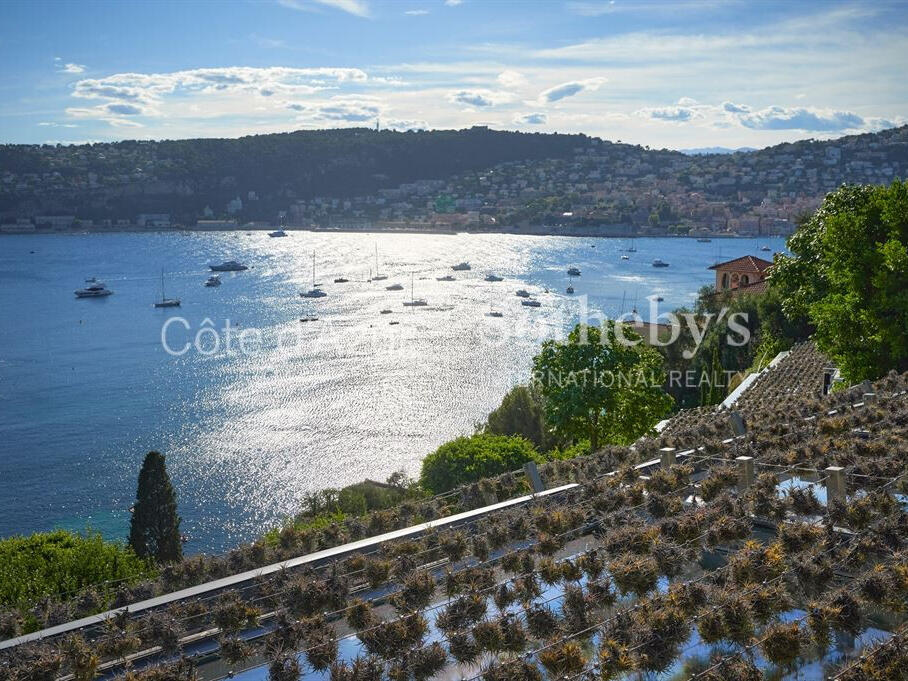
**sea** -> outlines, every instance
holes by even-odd
[[[694,302],[699,288],[715,280],[709,265],[743,255],[772,256],[760,249],[785,250],[782,238],[714,239],[707,244],[688,237],[620,239],[509,235],[291,232],[284,238],[271,238],[264,232],[144,233],[0,236],[0,537],[53,529],[94,530],[113,540],[126,537],[140,463],[149,449],[164,452],[177,495],[187,552],[221,552],[260,535],[297,511],[306,493],[368,479],[383,480],[398,469],[418,477],[421,459],[447,440],[472,432],[512,386],[529,379],[533,357],[544,340],[562,338],[577,321],[638,311],[644,320]],[[209,263],[238,260],[250,269],[221,275],[221,287],[205,287]],[[77,299],[73,292],[94,276],[115,293],[101,299]],[[526,289],[541,306],[527,308],[514,293]],[[154,308],[162,296],[181,299],[180,308]],[[301,298],[316,282],[327,297]],[[581,276],[569,280],[566,268],[579,267]],[[651,266],[656,257],[670,263],[666,269]],[[423,298],[425,306],[403,306],[403,302]],[[452,271],[459,262],[469,262],[470,271]]]

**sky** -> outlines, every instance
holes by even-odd
[[[228,137],[316,128],[375,126],[398,129],[462,128],[477,125],[531,132],[580,133],[659,148],[758,147],[805,138],[821,139],[888,128],[908,122],[908,2],[817,2],[632,0],[264,0],[119,2],[2,0],[0,10],[0,143],[74,143],[136,139]]]

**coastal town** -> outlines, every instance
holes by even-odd
[[[596,236],[743,236],[791,234],[798,219],[816,210],[825,194],[844,183],[887,184],[908,174],[908,125],[878,133],[845,137],[832,141],[807,140],[756,151],[701,155],[654,149],[580,136],[585,143],[571,147],[565,157],[504,162],[442,178],[419,178],[393,185],[378,179],[374,191],[347,195],[348,187],[339,183],[330,194],[285,187],[273,190],[225,173],[213,179],[217,192],[183,176],[184,158],[163,156],[153,143],[132,143],[27,147],[28,163],[0,165],[0,233],[193,229],[203,230],[270,229],[281,222],[287,228],[348,230],[453,231],[515,232]],[[434,134],[363,130],[354,133],[363,136]],[[159,210],[129,212],[119,205],[159,206]],[[2,152],[25,154],[21,145]],[[43,168],[42,172],[26,172],[20,168]]]

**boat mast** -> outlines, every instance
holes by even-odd
[[[380,276],[379,275],[378,259],[378,255],[377,242],[375,245],[375,253],[376,277]]]
[[[165,299],[166,300],[164,288],[164,271],[162,267],[161,276],[162,300],[162,303]]]

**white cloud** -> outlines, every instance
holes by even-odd
[[[64,73],[74,74],[78,74],[82,73],[86,70],[86,66],[81,64],[73,63],[67,63],[59,70]]]
[[[36,124],[41,127],[55,127],[70,128],[77,128],[78,126],[74,124],[70,124],[53,122],[40,122]]]
[[[515,116],[513,120],[514,124],[519,125],[545,125],[548,121],[548,117],[546,113],[540,112],[533,112]]]
[[[429,10],[425,9],[414,9],[412,10],[407,10],[403,12],[404,15],[415,16],[424,16],[430,14]]]
[[[498,74],[496,80],[503,86],[509,88],[517,88],[527,84],[527,78],[520,72],[512,70],[505,70]]]
[[[639,116],[650,119],[674,122],[686,122],[691,120],[697,116],[697,112],[693,108],[680,106],[672,106],[668,107],[645,107],[635,112]]]
[[[363,0],[277,0],[278,4],[291,9],[306,11],[311,11],[315,10],[314,4],[328,7],[340,10],[353,15],[366,18],[370,16],[370,12],[368,4]]]
[[[416,130],[425,130],[429,128],[429,126],[427,122],[423,120],[397,120],[393,119],[382,123],[383,128],[401,131]]]
[[[846,130],[858,130],[864,128],[866,123],[862,117],[852,112],[823,109],[813,109],[801,107],[790,108],[778,106],[771,106],[760,110],[738,114],[738,121],[745,127],[760,130],[800,130],[822,132],[838,132]]]
[[[514,101],[515,97],[512,93],[485,89],[476,89],[474,90],[460,90],[449,93],[447,98],[450,102],[478,108],[487,108]]]
[[[73,96],[80,98],[124,101],[132,103],[150,103],[159,101],[167,95],[183,95],[195,93],[256,92],[264,96],[282,93],[289,95],[309,94],[345,83],[364,83],[369,79],[365,72],[357,68],[223,67],[219,68],[203,68],[158,74],[121,73],[98,79],[82,79],[74,85]]]
[[[582,92],[598,90],[607,80],[605,77],[595,77],[582,80],[572,81],[566,82],[548,89],[540,93],[539,98],[540,102],[551,103],[561,100],[565,98],[574,96]]]
[[[462,4],[464,0],[445,0],[445,5],[450,6],[458,6]]]
[[[297,103],[288,104],[287,108],[302,113],[298,120],[310,122],[333,123],[341,122],[346,123],[362,123],[375,121],[382,113],[385,108],[380,100],[370,97],[344,96],[336,96],[327,100],[305,104]]]

